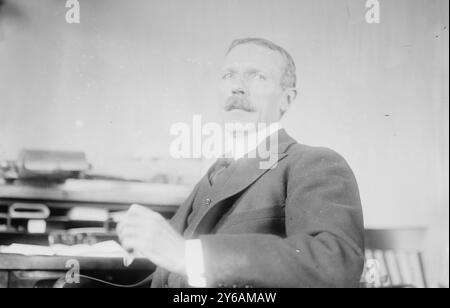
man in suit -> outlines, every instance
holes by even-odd
[[[249,38],[234,41],[228,50],[220,84],[223,114],[225,123],[266,124],[264,129],[243,131],[243,136],[258,135],[256,147],[232,154],[230,159],[219,159],[197,185],[169,223],[161,215],[139,206],[133,206],[117,229],[123,247],[148,258],[159,267],[153,275],[152,287],[348,287],[357,287],[363,268],[364,253],[362,209],[356,180],[350,168],[343,158],[332,150],[299,144],[280,127],[279,121],[296,98],[296,71],[294,61],[287,51],[268,40]],[[261,168],[263,159],[258,153],[269,144],[271,162],[265,168]]]

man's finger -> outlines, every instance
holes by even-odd
[[[141,239],[144,232],[141,228],[131,227],[129,228],[124,228],[121,232],[117,234],[118,237],[120,242],[122,242],[125,240],[130,239],[139,240]]]
[[[157,217],[161,216],[159,213],[154,211],[149,208],[137,204],[133,204],[130,208],[128,212],[128,217]]]
[[[126,253],[123,258],[123,263],[125,267],[129,267],[133,262],[135,258],[132,253]]]
[[[123,219],[117,224],[116,229],[117,232],[120,232],[121,230],[130,226],[144,226],[152,223],[152,222],[155,218],[152,216],[147,216],[140,214],[136,213],[132,213],[131,215]]]
[[[131,254],[135,253],[136,252],[138,247],[138,243],[135,239],[129,238],[127,238],[122,241],[121,245],[125,251],[126,251]]]
[[[124,221],[117,225],[116,229],[116,233],[119,235],[123,233],[126,230],[130,229],[134,229],[140,224],[132,220],[127,220],[129,221]]]
[[[118,223],[117,222],[116,229],[116,233],[119,234],[121,233],[124,227],[124,222],[123,220],[121,221]]]
[[[139,214],[147,212],[153,212],[152,210],[138,204],[133,204],[129,209],[129,213],[135,214]]]

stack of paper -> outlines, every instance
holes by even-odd
[[[70,246],[58,244],[51,246],[25,245],[23,244],[14,244],[7,246],[0,246],[0,253],[9,254],[17,254],[30,256],[34,256],[38,255],[43,256],[67,256],[90,257],[107,257],[109,258],[114,257],[125,258],[128,254],[116,241],[106,241],[92,245],[83,244]]]

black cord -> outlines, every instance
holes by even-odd
[[[124,285],[112,283],[107,281],[92,277],[84,275],[78,275],[78,277],[83,278],[97,282],[107,285],[119,288],[136,288],[141,286],[148,282],[150,282],[152,279],[153,274],[151,274],[143,280],[137,283],[130,285]]]

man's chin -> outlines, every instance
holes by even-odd
[[[225,121],[225,123],[234,123],[232,124],[240,123],[242,124],[255,123],[257,119],[257,114],[256,112],[252,112],[246,111],[239,109],[233,109],[235,110],[228,111],[226,112],[224,117]]]
[[[258,116],[256,112],[249,112],[241,110],[234,110],[226,112],[224,119],[225,129],[228,133],[248,133],[256,131],[257,127],[257,122]]]

